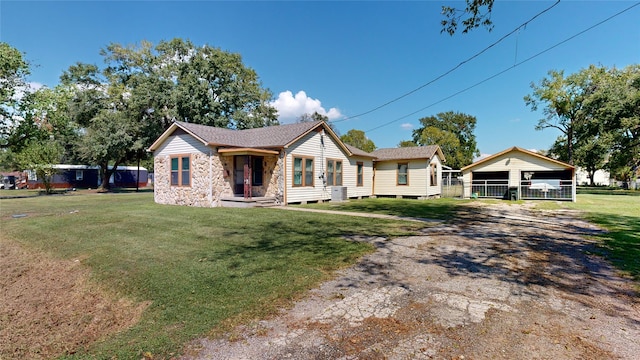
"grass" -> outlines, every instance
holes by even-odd
[[[330,202],[313,204],[301,205],[301,207],[330,210],[359,212],[392,215],[403,217],[409,217],[435,219],[448,220],[455,216],[459,204],[465,200],[449,198],[445,198],[429,200],[397,199],[393,198],[369,198],[360,200],[353,200],[345,202]]]
[[[585,194],[579,194],[576,203],[564,202],[548,202],[539,204],[539,208],[548,209],[556,209],[561,208],[572,209],[581,211],[586,219],[605,228],[608,232],[599,236],[602,241],[599,246],[602,255],[611,261],[616,267],[632,276],[636,281],[640,281],[640,198],[633,196]]]
[[[610,195],[621,195],[640,196],[640,191],[631,189],[625,189],[605,187],[577,187],[577,194],[587,194]]]
[[[414,223],[301,212],[285,212],[274,209],[197,208],[154,204],[151,193],[107,194],[82,195],[70,193],[65,195],[0,200],[0,216],[4,241],[15,241],[35,251],[42,251],[62,259],[78,259],[91,270],[92,280],[116,294],[142,302],[151,302],[138,324],[128,330],[78,351],[72,358],[94,357],[99,358],[140,359],[146,352],[159,359],[174,356],[190,340],[210,334],[212,329],[228,330],[234,325],[269,315],[329,277],[333,270],[353,264],[361,256],[374,250],[369,244],[346,241],[344,235],[396,236],[409,234],[422,225]],[[12,215],[27,215],[15,219]]]

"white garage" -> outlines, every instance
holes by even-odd
[[[515,146],[478,161],[461,169],[463,176],[464,188],[463,193],[464,197],[536,200],[559,200],[576,201],[576,179],[574,166],[544,156]]]

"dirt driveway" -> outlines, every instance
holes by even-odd
[[[534,211],[529,205],[490,204],[476,202],[468,205],[465,212],[454,222],[428,227],[422,235],[393,239],[352,239],[356,241],[370,241],[379,249],[354,267],[341,272],[335,280],[324,284],[292,308],[271,319],[237,330],[226,339],[198,341],[190,358],[203,359],[533,359],[640,359],[640,300],[631,282],[622,278],[602,259],[589,254],[595,246],[586,236],[599,231],[596,227],[577,219],[570,213]]]

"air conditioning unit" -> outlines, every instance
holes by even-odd
[[[341,186],[334,186],[332,187],[331,196],[331,201],[343,201],[347,200],[348,197],[347,192],[347,187]]]

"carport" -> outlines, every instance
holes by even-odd
[[[464,183],[463,195],[466,199],[472,197],[491,198],[536,200],[540,199],[555,200],[564,200],[575,201],[576,188],[575,171],[574,167],[563,162],[549,158],[531,151],[514,146],[503,151],[480,160],[461,169]]]

